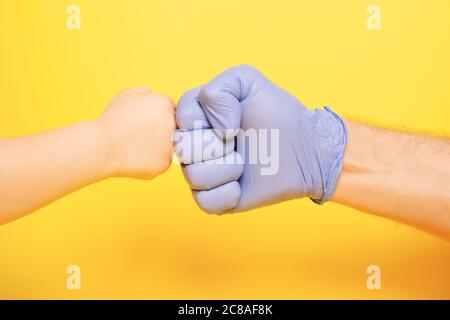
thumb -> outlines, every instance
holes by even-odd
[[[253,67],[246,65],[241,65],[227,70],[213,79],[200,90],[198,100],[208,120],[217,133],[223,138],[228,139],[232,138],[237,134],[241,124],[241,102],[258,91],[260,86],[261,80],[266,78],[257,70]]]

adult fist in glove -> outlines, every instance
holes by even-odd
[[[176,112],[178,129],[175,135],[175,151],[180,159],[185,177],[192,189],[197,204],[206,212],[217,213],[242,211],[296,198],[308,197],[320,204],[332,198],[342,169],[343,159],[347,138],[347,131],[344,121],[328,108],[309,110],[293,96],[273,83],[256,69],[250,66],[242,65],[230,69],[217,76],[205,85],[187,92],[180,99]]]

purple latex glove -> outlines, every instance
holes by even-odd
[[[179,128],[175,135],[175,151],[181,160],[185,177],[192,189],[195,200],[204,211],[211,213],[233,212],[246,210],[296,198],[308,197],[320,204],[332,199],[342,168],[344,153],[347,142],[347,131],[344,121],[328,108],[309,110],[293,96],[270,81],[256,69],[250,66],[242,65],[230,69],[221,74],[202,87],[189,91],[180,99],[177,109],[177,123]]]

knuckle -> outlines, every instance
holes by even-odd
[[[199,94],[199,100],[201,104],[208,105],[213,104],[215,100],[219,97],[221,93],[221,88],[219,87],[208,84],[203,87]]]
[[[164,172],[168,170],[171,164],[172,157],[171,159],[171,157],[167,157],[162,165],[162,172]]]
[[[196,190],[207,190],[211,189],[211,187],[207,185],[198,179],[197,179],[195,175],[186,175],[186,179],[191,189]]]
[[[186,105],[179,105],[176,110],[176,116],[177,124],[181,127],[187,127],[187,123],[188,125],[196,115],[196,111],[194,108],[190,108]]]
[[[209,214],[217,214],[221,212],[217,210],[208,205],[202,201],[201,200],[197,200],[197,204],[200,208],[200,209]],[[205,192],[204,190],[203,192]]]
[[[163,157],[161,159],[158,165],[158,169],[157,171],[161,173],[167,171],[169,168],[171,164],[172,160],[171,154],[170,152],[166,152],[168,153]]]
[[[247,64],[242,64],[237,66],[232,68],[232,69],[238,73],[255,74],[259,74],[260,72],[257,68],[251,65]]]
[[[191,101],[194,97],[195,99],[196,93],[197,95],[197,91],[196,89],[192,89],[185,92],[184,93],[180,98],[179,100],[179,104],[183,104],[181,103],[185,101]]]
[[[157,105],[160,106],[161,106],[170,110],[174,110],[175,106],[174,103],[170,97],[164,94],[156,93],[155,92],[152,96],[152,98]]]

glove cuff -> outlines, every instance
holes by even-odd
[[[320,137],[316,142],[318,164],[320,168],[321,175],[322,193],[320,197],[310,197],[312,201],[320,205],[332,199],[336,190],[337,184],[342,171],[346,145],[348,141],[348,133],[346,125],[343,119],[334,112],[327,106],[323,109],[315,109],[317,120],[313,129]]]

